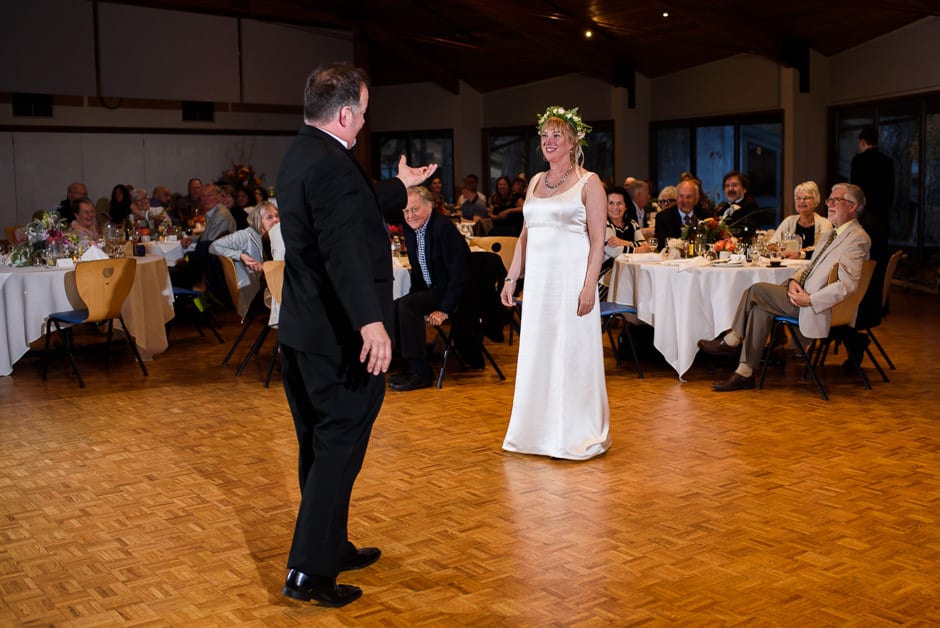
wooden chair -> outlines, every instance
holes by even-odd
[[[436,389],[441,389],[449,357],[453,351],[462,367],[467,368],[459,354],[455,349],[455,345],[453,327],[449,325],[449,332],[443,324],[434,326],[434,328],[444,347],[441,364],[436,384]],[[505,381],[506,377],[485,345],[482,333],[479,334],[479,348],[482,354],[492,366],[501,381]]]
[[[237,310],[239,301],[239,290],[235,265],[235,261],[230,258],[223,256],[216,256],[221,264],[226,285],[230,297]],[[247,333],[258,313],[258,312],[249,306],[244,315],[240,314],[241,320],[241,331],[222,361],[221,366],[226,366],[240,343]],[[241,367],[237,373],[239,376],[244,367]],[[263,329],[267,331],[267,324]]]
[[[887,265],[885,275],[882,291],[882,311],[884,316],[884,311],[887,306],[888,297],[890,292],[891,282],[900,260],[904,254],[903,250],[899,250],[892,254]],[[858,330],[866,333],[869,338],[875,345],[887,363],[889,369],[893,370],[897,369],[883,347],[874,334],[873,328],[880,325],[880,321],[873,325],[859,326]],[[884,377],[884,373],[873,354],[866,347],[866,353]]]
[[[824,400],[829,399],[816,371],[823,363],[830,344],[834,341],[833,329],[850,325],[855,317],[860,303],[871,280],[876,263],[873,259],[864,262],[861,275],[857,289],[831,309],[830,334],[824,339],[812,339],[808,349],[804,348],[799,331],[799,317],[776,316],[770,338],[774,338],[779,328],[784,324],[789,331],[805,364],[803,378],[810,375]],[[773,343],[768,343],[763,356],[760,376],[757,383],[757,388],[762,389]],[[869,380],[859,365],[855,363],[855,369],[867,389],[872,389]],[[839,264],[835,263],[829,272],[829,283],[837,281]]]
[[[622,322],[624,331],[634,363],[638,378],[643,378],[642,367],[637,354],[630,329],[631,324],[623,314],[629,314],[636,315],[637,311],[635,307],[612,302],[602,301],[600,305],[600,315],[602,323],[602,333],[606,332],[616,361],[617,367],[621,367],[620,346],[615,340],[611,327],[612,320],[618,319]]]
[[[487,251],[495,253],[500,256],[507,271],[509,270],[514,255],[516,244],[519,238],[510,236],[483,236],[479,237],[473,237],[469,240],[469,244],[477,246]]]
[[[47,318],[45,346],[43,357],[42,379],[46,381],[52,325],[54,325],[65,347],[68,359],[82,389],[85,385],[72,354],[73,337],[71,327],[62,327],[62,324],[75,325],[86,323],[108,322],[105,368],[108,369],[114,318],[118,319],[123,327],[127,340],[144,376],[148,373],[135,343],[121,315],[121,308],[133,285],[136,271],[136,259],[109,259],[81,262],[75,266],[76,289],[87,308],[53,313]]]
[[[269,291],[273,300],[276,304],[280,305],[282,300],[282,293],[285,264],[284,260],[277,260],[264,262],[264,273]],[[271,355],[271,359],[265,381],[264,388],[269,387],[273,372],[279,352],[279,343],[276,339]],[[268,325],[277,330],[277,323],[272,324]]]
[[[16,233],[17,229],[22,229],[24,225],[13,225],[5,227],[6,239],[9,244],[12,245],[16,243]]]

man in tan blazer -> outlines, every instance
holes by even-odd
[[[865,194],[858,186],[842,183],[834,186],[827,201],[828,217],[835,229],[821,234],[821,244],[817,246],[812,262],[799,270],[783,284],[757,283],[744,292],[738,306],[731,330],[719,339],[699,341],[698,345],[705,352],[713,355],[740,356],[739,366],[727,381],[713,383],[713,390],[722,392],[755,388],[753,370],[759,365],[764,346],[773,326],[774,317],[780,315],[799,318],[801,333],[810,339],[828,336],[831,317],[831,308],[857,289],[864,261],[868,259],[871,243],[870,239],[856,219],[865,206]],[[838,280],[828,283],[829,271],[836,263],[838,267]]]

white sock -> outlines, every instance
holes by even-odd
[[[733,331],[728,331],[723,338],[723,342],[728,346],[733,347],[740,346],[742,339]]]
[[[753,369],[748,365],[742,362],[738,366],[734,372],[743,377],[749,377],[753,375]]]

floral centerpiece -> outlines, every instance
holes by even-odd
[[[226,185],[232,186],[237,191],[241,189],[249,191],[262,185],[264,179],[264,175],[258,175],[252,165],[238,162],[233,164],[231,168],[223,171],[222,176],[214,182],[219,186]]]
[[[719,220],[714,218],[707,218],[699,221],[696,225],[687,225],[682,228],[682,239],[691,242],[702,240],[705,244],[715,244],[715,250],[734,250],[736,243],[727,224],[723,220]]]
[[[25,239],[14,247],[10,255],[10,263],[14,266],[29,266],[47,263],[61,257],[72,257],[79,253],[81,246],[79,235],[67,231],[68,225],[66,220],[62,219],[57,211],[47,211],[41,217],[30,222],[23,229]]]

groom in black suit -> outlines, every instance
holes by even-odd
[[[436,165],[410,169],[402,156],[396,178],[373,185],[350,151],[364,123],[369,96],[367,75],[363,70],[343,63],[319,66],[307,79],[304,97],[305,125],[288,149],[278,172],[277,187],[286,260],[279,328],[283,381],[298,437],[301,501],[287,565],[290,570],[282,594],[303,601],[315,600],[326,606],[343,606],[362,595],[359,587],[335,584],[338,572],[366,567],[380,558],[379,548],[356,548],[346,536],[351,489],[362,465],[372,427],[384,399],[385,379],[392,353],[388,330],[392,320],[392,261],[383,211],[400,211],[406,204],[406,187],[421,183],[436,170]]]

